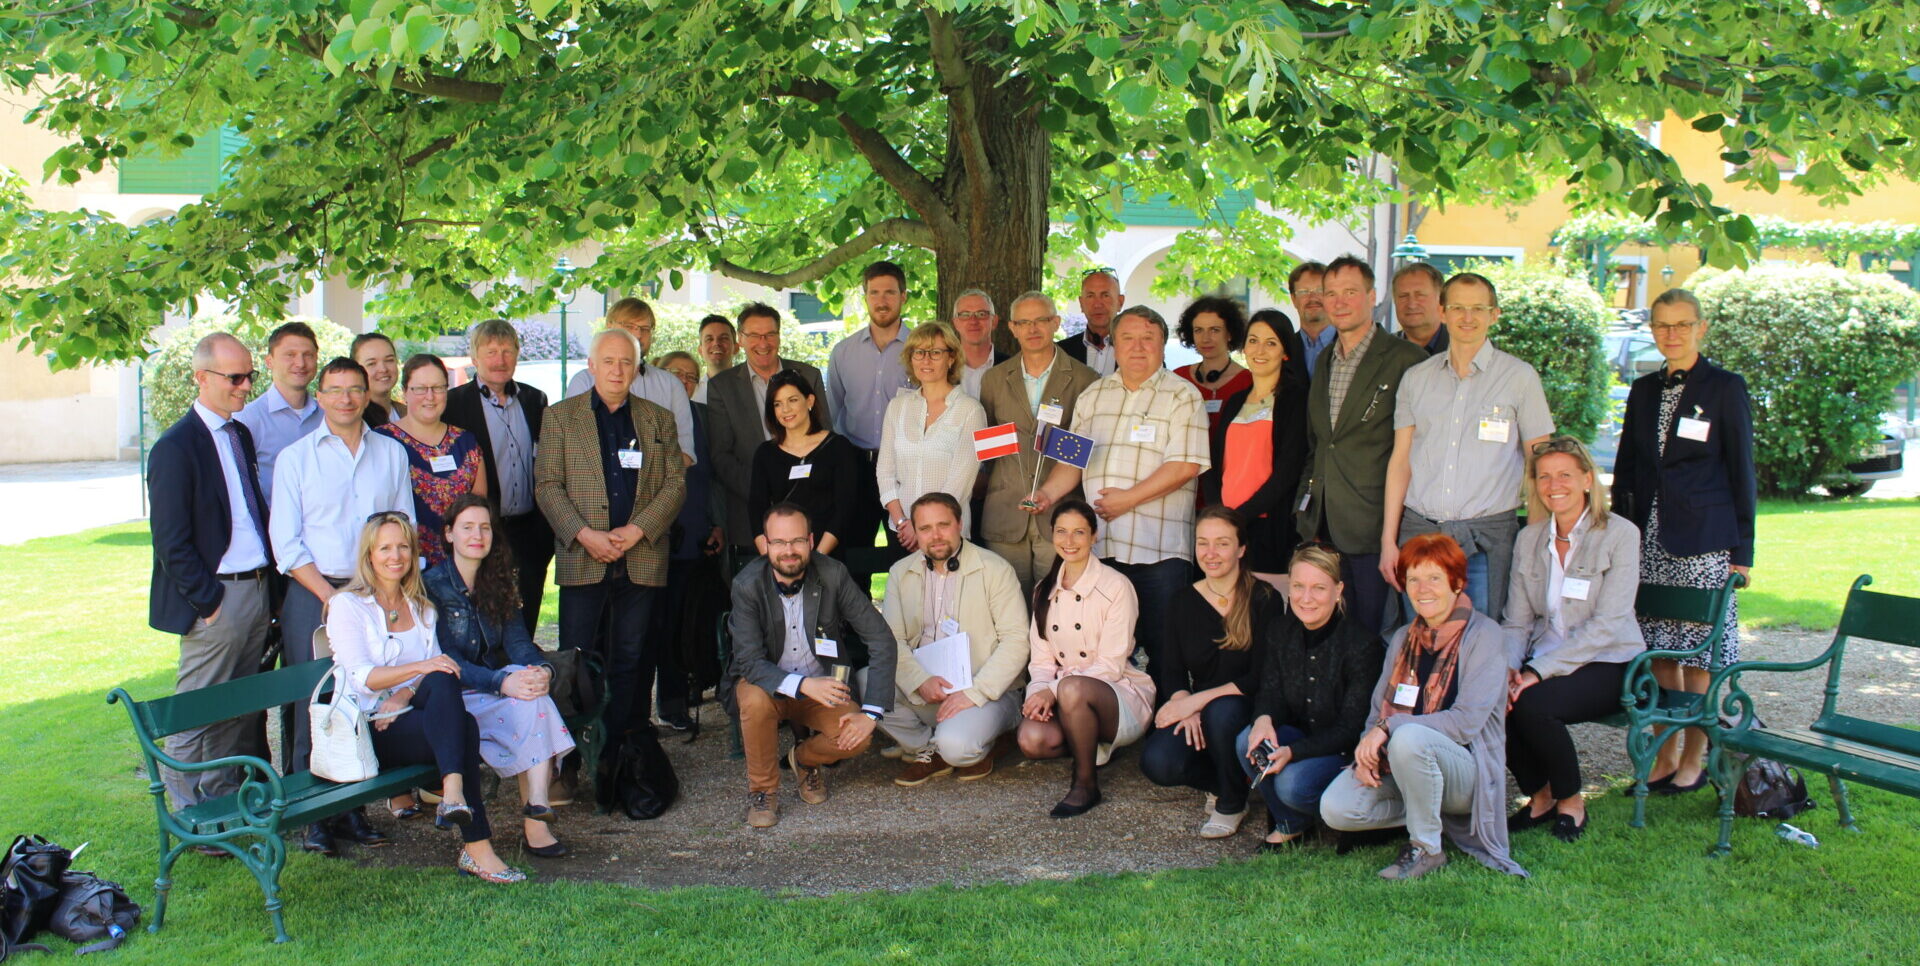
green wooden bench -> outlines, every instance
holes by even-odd
[[[1718,670],[1721,641],[1725,633],[1728,598],[1747,581],[1740,575],[1731,573],[1723,587],[1712,590],[1644,583],[1638,588],[1635,610],[1639,617],[1677,620],[1711,625],[1711,631],[1698,647],[1682,650],[1648,650],[1629,661],[1621,690],[1623,711],[1598,721],[1626,730],[1627,751],[1635,774],[1628,791],[1635,799],[1630,827],[1644,828],[1648,778],[1662,746],[1682,734],[1684,728],[1706,726],[1703,695],[1661,687],[1653,675],[1652,660],[1679,660],[1704,654],[1709,656],[1710,670]]]
[[[321,659],[151,701],[136,701],[122,688],[113,689],[106,700],[125,705],[147,764],[149,788],[156,805],[160,859],[155,884],[157,895],[149,930],[157,932],[163,926],[174,861],[187,849],[197,846],[219,847],[239,859],[259,882],[278,942],[289,941],[283,918],[279,879],[288,852],[281,834],[421,785],[438,786],[437,770],[427,764],[390,769],[367,781],[338,785],[307,772],[282,775],[260,757],[241,755],[194,763],[175,760],[160,745],[165,736],[285,705],[304,707],[316,684],[333,669],[331,659]],[[238,791],[176,811],[171,810],[159,769],[163,766],[190,773],[232,767],[242,768],[243,782]]]
[[[1868,591],[1872,576],[1862,575],[1852,585],[1833,642],[1819,656],[1800,662],[1741,661],[1716,672],[1707,691],[1708,705],[1720,711],[1711,729],[1713,748],[1709,768],[1720,789],[1718,840],[1711,850],[1712,855],[1728,854],[1734,815],[1734,796],[1750,758],[1762,757],[1827,775],[1841,827],[1858,832],[1848,803],[1845,782],[1849,780],[1920,798],[1920,733],[1891,723],[1842,714],[1839,709],[1840,684],[1846,645],[1854,638],[1920,648],[1920,599]],[[1806,728],[1765,726],[1756,719],[1753,699],[1741,686],[1741,676],[1751,672],[1800,672],[1823,666],[1828,667],[1825,695],[1819,716]]]

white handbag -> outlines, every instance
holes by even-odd
[[[344,669],[336,667],[329,674],[318,681],[310,697],[309,713],[311,741],[310,770],[320,778],[339,783],[348,783],[368,780],[379,774],[379,765],[372,746],[372,721],[392,718],[411,710],[411,705],[391,713],[369,715],[353,701],[346,685]],[[335,681],[335,686],[328,703],[320,703],[320,692],[330,678]]]

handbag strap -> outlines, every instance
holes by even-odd
[[[346,689],[346,683],[344,677],[345,669],[336,665],[328,674],[317,681],[310,697],[311,705],[327,708],[329,715],[338,704],[341,696]],[[414,709],[410,705],[391,712],[367,714],[366,718],[370,721],[391,719]],[[329,701],[323,705],[319,700],[321,691],[329,678],[336,679],[336,685]]]

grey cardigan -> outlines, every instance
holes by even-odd
[[[1496,871],[1523,876],[1529,873],[1509,857],[1506,804],[1506,758],[1505,717],[1509,664],[1504,630],[1492,619],[1476,611],[1471,614],[1461,642],[1456,674],[1456,698],[1448,709],[1430,714],[1396,714],[1387,720],[1388,735],[1404,725],[1416,724],[1431,728],[1466,748],[1475,762],[1476,779],[1470,815],[1441,814],[1444,834],[1463,850]],[[1406,642],[1408,628],[1403,626],[1393,636],[1373,695],[1366,728],[1376,727],[1395,663]]]
[[[1631,520],[1608,512],[1604,528],[1587,527],[1564,565],[1567,577],[1590,581],[1586,600],[1563,597],[1561,607],[1565,637],[1553,631],[1548,612],[1550,567],[1546,556],[1552,525],[1550,518],[1526,527],[1516,540],[1504,621],[1512,665],[1530,667],[1543,679],[1565,675],[1593,662],[1627,662],[1646,649],[1634,610],[1639,581],[1641,536]]]

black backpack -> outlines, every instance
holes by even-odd
[[[652,727],[635,729],[627,736],[615,758],[610,762],[604,763],[596,784],[598,803],[607,811],[625,813],[631,820],[652,820],[665,813],[676,800],[680,789],[678,778]]]
[[[72,852],[39,836],[22,835],[14,840],[0,869],[0,961],[17,951],[48,951],[44,945],[25,942],[41,931],[49,931],[73,943],[92,943],[75,951],[79,955],[118,947],[143,911],[117,884],[84,872],[70,870]]]
[[[99,878],[91,873],[70,871],[62,875],[62,887],[50,915],[48,930],[70,942],[86,944],[75,950],[77,955],[118,948],[140,917],[142,910],[117,883]]]
[[[1735,813],[1740,816],[1782,821],[1816,806],[1809,796],[1806,782],[1797,770],[1770,759],[1754,759],[1745,772],[1735,792]]]

